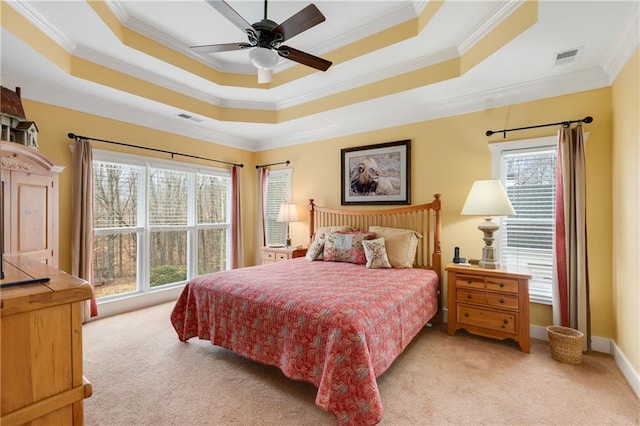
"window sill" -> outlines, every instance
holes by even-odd
[[[172,287],[153,291],[145,293],[132,293],[118,298],[102,301],[98,299],[98,316],[90,318],[90,321],[144,308],[155,305],[169,302],[177,300],[184,288],[184,284]]]

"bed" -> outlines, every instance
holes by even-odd
[[[316,406],[335,415],[338,424],[377,424],[382,419],[383,407],[376,381],[425,325],[439,314],[441,262],[440,239],[440,195],[436,194],[432,203],[398,208],[372,210],[328,209],[309,203],[309,224],[310,244],[307,256],[285,261],[203,275],[188,281],[171,314],[171,321],[181,342],[196,337],[233,351],[246,358],[280,368],[287,377],[312,383],[317,387]],[[371,262],[382,243],[388,244],[380,255],[393,262],[394,237],[401,230],[413,233],[417,242],[411,267],[376,268]],[[333,239],[359,238],[365,233],[366,262],[335,261]],[[323,259],[312,261],[313,253],[323,253]],[[318,242],[323,239],[324,248],[317,250]]]

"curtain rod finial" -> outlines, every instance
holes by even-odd
[[[73,133],[68,133],[68,135],[67,135],[69,139],[76,139],[76,135]]]
[[[582,120],[583,122],[588,124],[592,122],[593,122],[593,117],[589,116],[586,117]]]

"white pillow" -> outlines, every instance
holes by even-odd
[[[378,238],[371,240],[365,240],[361,242],[364,248],[366,259],[366,268],[372,269],[385,268],[392,268],[388,258],[385,246],[385,238]]]
[[[323,236],[317,235],[312,243],[309,247],[305,256],[307,260],[311,261],[322,260],[318,258],[323,252],[324,247],[325,243],[325,238],[323,234]]]

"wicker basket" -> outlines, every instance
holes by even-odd
[[[555,359],[564,363],[573,364],[581,364],[582,360],[582,355],[584,334],[577,330],[571,328],[560,326],[548,326],[547,328],[551,352],[551,356]]]

